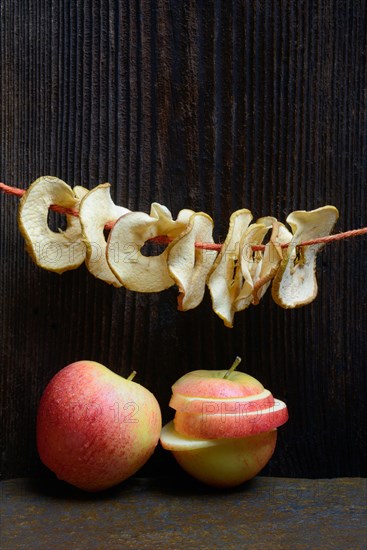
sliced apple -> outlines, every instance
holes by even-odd
[[[172,286],[174,282],[170,275],[167,264],[167,248],[161,254],[154,256],[146,256],[141,253],[141,249],[147,240],[163,235],[173,239],[181,234],[186,229],[186,214],[182,222],[180,218],[173,220],[169,210],[155,202],[152,206],[153,216],[140,212],[132,212],[126,214],[117,220],[110,233],[107,245],[107,261],[111,269],[121,284],[133,291],[142,292],[159,292]]]
[[[86,265],[89,271],[96,277],[104,281],[117,287],[121,286],[120,282],[115,276],[111,270],[107,262],[106,255],[107,242],[104,234],[105,226],[109,223],[113,223],[119,218],[130,211],[126,208],[115,205],[112,200],[110,194],[110,183],[105,183],[99,185],[90,191],[83,199],[80,205],[79,216],[82,228],[83,239],[86,245]]]
[[[299,243],[304,242],[329,235],[338,218],[338,210],[332,206],[326,206],[310,211],[295,211],[286,218],[292,229],[293,237],[287,249],[286,257],[281,263],[272,285],[272,295],[275,302],[283,308],[293,308],[308,304],[314,300],[318,291],[316,276],[316,257],[323,245],[319,244],[297,247]]]
[[[254,477],[267,464],[274,452],[277,436],[277,430],[273,430],[256,435],[240,439],[191,439],[177,433],[172,421],[163,428],[161,435],[161,443],[164,448],[171,451],[176,460],[185,471],[198,480],[208,485],[221,488],[234,487]]]
[[[48,225],[48,215],[51,204],[68,209],[78,210],[80,199],[84,193],[83,188],[78,185],[75,193],[71,187],[57,177],[43,176],[36,180],[27,190],[20,200],[18,215],[18,223],[20,231],[25,239],[27,251],[38,266],[53,272],[59,273],[79,267],[85,258],[86,248],[82,240],[81,226],[79,217],[66,213],[66,229],[56,232],[51,230]]]
[[[249,375],[235,371],[242,359],[237,356],[229,369],[216,371],[200,370],[190,372],[180,378],[172,387],[172,395],[170,406],[176,409],[174,420],[164,427],[161,434],[161,443],[164,448],[171,451],[179,464],[190,474],[197,479],[212,486],[229,487],[237,485],[255,476],[265,465],[273,454],[276,442],[276,428],[288,420],[287,406],[282,402],[274,399],[270,392],[257,380]]]
[[[195,247],[196,242],[214,243],[212,234],[213,230],[213,221],[211,217],[204,213],[199,212],[191,216],[189,224],[186,229],[174,242],[169,245],[167,252],[168,254],[167,259],[169,272],[179,289],[178,304],[178,309],[184,311],[197,307],[202,301],[205,291],[205,287],[207,276],[217,256],[217,251],[214,250],[202,249]]]
[[[174,420],[175,429],[179,433],[187,437],[193,437],[205,439],[230,438],[241,438],[271,430],[285,423],[288,419],[287,405],[278,399],[274,399],[274,404],[268,408],[264,409],[253,401],[240,407],[235,407],[235,412],[233,412],[233,406],[226,409],[222,410],[220,414],[214,414],[200,413],[196,414],[181,412],[176,412]]]

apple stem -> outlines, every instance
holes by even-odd
[[[133,380],[137,373],[137,371],[133,370],[129,376],[127,378],[128,381],[132,381]]]
[[[237,356],[234,361],[230,368],[231,369],[228,369],[223,378],[225,379],[229,378],[230,374],[235,370],[240,363],[242,359],[238,356]]]

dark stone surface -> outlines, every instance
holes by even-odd
[[[342,549],[361,550],[366,548],[366,510],[367,480],[359,478],[325,479],[312,480],[258,477],[235,490],[221,492],[204,487],[186,478],[177,479],[163,477],[146,479],[133,478],[118,487],[100,494],[92,495],[81,492],[61,483],[26,479],[17,479],[1,482],[1,550],[66,548],[76,550],[135,548],[190,549],[232,549],[247,548],[263,550],[273,549],[306,550]]]

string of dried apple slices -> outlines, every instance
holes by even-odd
[[[137,292],[159,292],[176,284],[179,290],[178,309],[184,311],[197,307],[202,300],[208,285],[214,310],[227,327],[232,327],[235,313],[259,302],[271,284],[273,300],[283,308],[294,308],[310,303],[317,296],[316,257],[324,243],[303,245],[307,242],[329,236],[338,218],[338,209],[329,205],[310,211],[294,211],[287,218],[290,229],[272,217],[263,217],[252,223],[252,213],[246,209],[237,210],[231,215],[227,237],[222,245],[215,245],[213,238],[213,220],[207,214],[186,209],[180,211],[175,221],[166,206],[154,202],[149,213],[134,212],[114,204],[110,195],[110,186],[107,182],[89,190],[79,186],[72,188],[57,177],[45,176],[36,180],[20,198],[18,223],[29,253],[38,266],[59,273],[76,268],[85,262],[88,269],[94,276],[117,287],[123,286]],[[48,211],[55,206],[66,215],[66,230],[54,232],[48,226]],[[163,252],[154,256],[145,256],[141,250],[147,240],[163,238],[169,243]],[[268,232],[270,237],[268,244],[262,245]],[[106,238],[106,228],[111,230]]]

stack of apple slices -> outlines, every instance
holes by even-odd
[[[245,373],[233,371],[240,361],[239,357],[229,371],[223,370],[214,371],[204,370],[193,371],[183,376],[173,385],[170,406],[176,411],[174,420],[168,423],[162,430],[161,443],[164,448],[171,451],[179,464],[191,475],[202,482],[217,487],[230,487],[238,485],[254,477],[266,464],[274,452],[277,436],[277,428],[288,420],[288,411],[285,403],[274,398],[270,392],[256,379]]]

